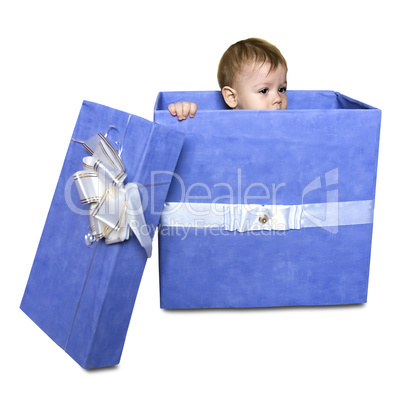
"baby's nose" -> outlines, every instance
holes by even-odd
[[[274,106],[276,104],[281,104],[282,102],[282,100],[279,94],[275,94],[273,98],[273,102]]]

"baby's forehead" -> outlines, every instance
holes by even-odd
[[[247,59],[249,60],[244,60],[239,67],[239,71],[243,72],[247,72],[250,73],[250,72],[263,70],[268,72],[269,73],[274,71],[281,67],[285,68],[287,72],[287,66],[284,65],[280,62],[276,63],[272,63],[270,59],[263,60],[255,59]]]
[[[243,63],[242,68],[241,67],[242,72],[250,72],[257,71],[264,67],[266,67],[269,69],[271,69],[271,62],[269,61],[262,61],[252,60],[248,60]]]
[[[251,76],[268,77],[272,72],[276,71],[277,67],[272,66],[271,61],[261,61],[251,60],[244,62],[242,67],[237,74],[237,78],[242,78]]]

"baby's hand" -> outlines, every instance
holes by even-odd
[[[198,105],[194,103],[186,102],[176,102],[178,103],[168,105],[168,109],[172,116],[177,116],[178,121],[179,120],[185,120],[189,115],[192,119],[196,113],[198,108]]]

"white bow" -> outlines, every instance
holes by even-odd
[[[73,176],[79,193],[82,204],[89,204],[89,212],[91,232],[85,237],[88,245],[104,237],[107,244],[111,244],[127,240],[131,229],[150,258],[152,251],[152,241],[144,217],[140,194],[138,187],[135,183],[122,184],[126,177],[124,164],[116,151],[104,136],[100,133],[82,144],[92,156],[83,158],[84,170],[76,172]]]

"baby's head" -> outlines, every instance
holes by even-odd
[[[264,40],[256,38],[250,38],[236,43],[229,47],[223,55],[220,61],[218,69],[218,81],[225,101],[229,107],[240,109],[257,109],[274,110],[287,109],[287,97],[286,93],[287,79],[287,64],[285,59],[280,52],[275,46]]]

